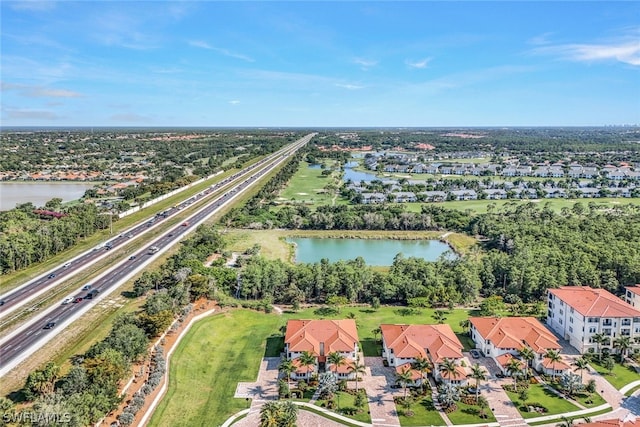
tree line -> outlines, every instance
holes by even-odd
[[[108,228],[111,220],[107,216],[101,215],[94,204],[81,204],[63,207],[59,198],[55,198],[45,204],[46,209],[67,214],[57,219],[42,219],[39,214],[34,212],[35,206],[31,203],[19,204],[17,208],[9,211],[0,212],[0,274],[6,274],[43,261],[75,245],[82,239],[91,236],[95,231]]]
[[[209,254],[223,250],[223,240],[212,227],[200,226],[193,237],[185,240],[179,251],[156,271],[143,273],[135,282],[135,295],[144,295],[152,291],[138,312],[121,314],[114,322],[107,337],[91,346],[87,352],[72,357],[70,370],[63,375],[60,367],[51,362],[29,374],[18,397],[30,403],[22,409],[29,412],[29,419],[57,419],[62,426],[84,426],[93,424],[118,407],[122,401],[119,389],[130,375],[132,364],[143,359],[150,351],[150,342],[169,328],[177,318],[176,328],[192,309],[192,302],[203,296],[215,298],[216,282],[225,283],[221,271],[228,270],[233,274],[228,279],[235,284],[235,272],[220,266],[204,267],[203,262]],[[134,397],[120,419],[121,425],[129,425],[134,420],[135,414],[144,404],[145,399],[159,384],[165,369],[162,348],[151,349],[153,356],[152,370],[145,381],[145,385]],[[0,398],[0,418],[15,415],[19,411],[9,399]]]

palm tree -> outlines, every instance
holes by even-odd
[[[626,336],[615,339],[613,342],[613,346],[618,349],[620,358],[620,363],[623,364],[628,350],[631,346],[630,337]]]
[[[279,423],[279,416],[280,408],[278,402],[273,401],[269,402],[266,402],[262,407],[260,411],[260,427],[278,427]]]
[[[287,380],[287,384],[290,392],[290,378],[292,373],[296,371],[296,368],[292,360],[288,359],[284,359],[280,364],[278,368],[280,372],[281,372],[286,376]]]
[[[562,416],[561,418],[562,422],[557,424],[556,423],[556,427],[572,427],[573,425],[574,420],[565,416]]]
[[[309,351],[303,351],[299,357],[299,363],[301,367],[306,367],[315,366],[316,362],[316,359],[314,355]],[[308,369],[306,374],[307,376],[307,383],[309,382],[310,378],[309,372]]]
[[[357,355],[355,361],[348,368],[350,373],[354,373],[355,375],[355,387],[356,395],[358,392],[358,378],[359,374],[365,374],[365,365],[360,363],[359,355]]]
[[[429,360],[420,355],[412,362],[412,368],[420,372],[422,377],[421,379],[423,385],[425,382],[425,378],[426,378],[425,374],[429,372],[432,368],[432,365]]]
[[[600,345],[605,342],[607,338],[604,334],[600,333],[595,333],[591,338],[591,339],[596,345],[596,352],[598,355],[598,361],[600,362],[602,359],[602,357],[600,349]]]
[[[529,379],[529,370],[531,363],[535,358],[536,354],[535,353],[530,347],[526,346],[519,351],[519,352],[521,359],[525,361],[526,362],[525,367],[525,378]]]
[[[377,337],[380,333],[381,335],[381,327],[379,326],[370,331],[374,334],[374,339],[377,343]]]
[[[334,366],[334,374],[337,378],[337,371],[339,367],[340,366],[344,365],[346,361],[346,358],[339,352],[330,352],[327,357],[327,361]]]
[[[477,363],[476,363],[471,366],[471,372],[470,377],[476,380],[476,402],[478,401],[479,393],[480,382],[485,380],[487,379],[485,371],[483,367],[482,367]]]
[[[438,369],[443,377],[448,377],[449,384],[453,380],[451,379],[459,377],[459,373],[457,369],[457,365],[454,359],[445,358]]]
[[[436,321],[439,324],[443,324],[446,319],[446,313],[442,310],[435,310],[432,316]]]
[[[519,360],[515,358],[511,358],[507,363],[505,367],[506,367],[507,372],[513,377],[514,381],[514,392],[515,390],[517,385],[517,381],[518,377],[522,371],[522,362]]]
[[[552,379],[555,383],[555,366],[557,362],[561,361],[561,357],[559,351],[557,350],[550,349],[545,353],[544,357],[549,359],[551,361],[552,365]]]
[[[296,425],[298,411],[298,407],[290,401],[282,402],[281,401],[279,417],[280,427],[295,427]]]
[[[410,381],[411,383],[412,377],[411,370],[405,366],[405,367],[402,368],[400,372],[396,372],[396,378],[397,382],[401,384],[403,386],[404,394],[404,398],[406,401],[407,393],[407,386]]]
[[[459,322],[459,326],[463,329],[464,332],[469,332],[470,326],[470,320],[468,319],[464,319]]]
[[[576,371],[580,371],[580,380],[582,384],[583,378],[583,370],[584,370],[588,368],[588,361],[583,357],[579,357],[581,358],[576,359],[573,364],[576,368],[575,369]]]

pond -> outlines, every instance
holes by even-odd
[[[373,173],[358,171],[354,170],[353,167],[359,165],[355,162],[350,162],[345,165],[343,180],[346,183],[349,179],[353,182],[359,182],[363,181],[368,182],[375,180],[379,180],[382,179],[378,177]]]
[[[86,190],[94,187],[94,183],[50,182],[0,182],[0,211],[5,211],[15,208],[17,204],[31,202],[37,207],[42,207],[48,201],[56,197],[60,198],[65,202],[79,199],[83,196]]]
[[[363,258],[368,266],[390,266],[398,253],[402,253],[406,257],[419,257],[429,261],[434,261],[443,255],[450,259],[456,257],[448,244],[435,240],[405,240],[379,239],[301,238],[288,238],[287,242],[296,244],[296,262],[311,263],[318,262],[324,257],[331,262],[354,259],[359,256]]]

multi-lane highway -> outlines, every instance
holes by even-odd
[[[287,157],[309,141],[316,134],[310,134],[250,167],[231,176],[175,207],[163,212],[123,233],[106,243],[104,247],[89,252],[2,297],[6,307],[19,306],[21,296],[39,293],[50,288],[59,279],[68,277],[87,263],[94,262],[105,253],[124,245],[132,239],[174,214],[184,207],[215,192],[228,185],[230,186],[222,195],[212,198],[205,206],[149,244],[132,255],[128,255],[113,267],[92,281],[89,289],[80,290],[73,295],[69,295],[62,304],[54,305],[0,340],[0,376],[5,374],[22,360],[53,337],[60,330],[77,318],[122,283],[139,272],[154,259],[219,210],[241,194],[256,181],[284,161]]]

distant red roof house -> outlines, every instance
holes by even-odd
[[[626,287],[625,300],[629,304],[634,307],[640,309],[640,286],[639,284],[632,286]]]
[[[383,344],[383,350],[382,355],[391,366],[395,367],[398,372],[409,367],[416,359],[421,358],[429,360],[433,366],[432,372],[435,379],[443,379],[439,371],[439,366],[448,358],[459,364],[463,357],[462,351],[463,347],[459,340],[448,324],[429,325],[383,324],[380,326]],[[454,382],[466,383],[466,369],[465,374],[454,378]],[[417,378],[418,373],[411,373]]]
[[[331,371],[337,371],[330,366],[326,367],[328,354],[338,352],[345,358],[345,364],[337,367],[338,376],[344,378],[350,378],[352,374],[348,371],[348,367],[358,357],[359,349],[359,342],[355,320],[351,319],[343,320],[289,320],[286,327],[285,340],[285,352],[288,359],[293,360],[295,365],[301,367],[292,376],[296,378],[307,378],[314,372],[319,372],[321,367]],[[303,352],[310,352],[316,359],[315,365],[311,368],[300,365],[300,357]]]
[[[436,147],[430,144],[422,143],[420,143],[416,145],[415,148],[422,150],[432,150]]]
[[[579,425],[582,427],[640,427],[640,418],[632,415],[628,415],[625,419],[609,419],[586,423],[580,423]]]

